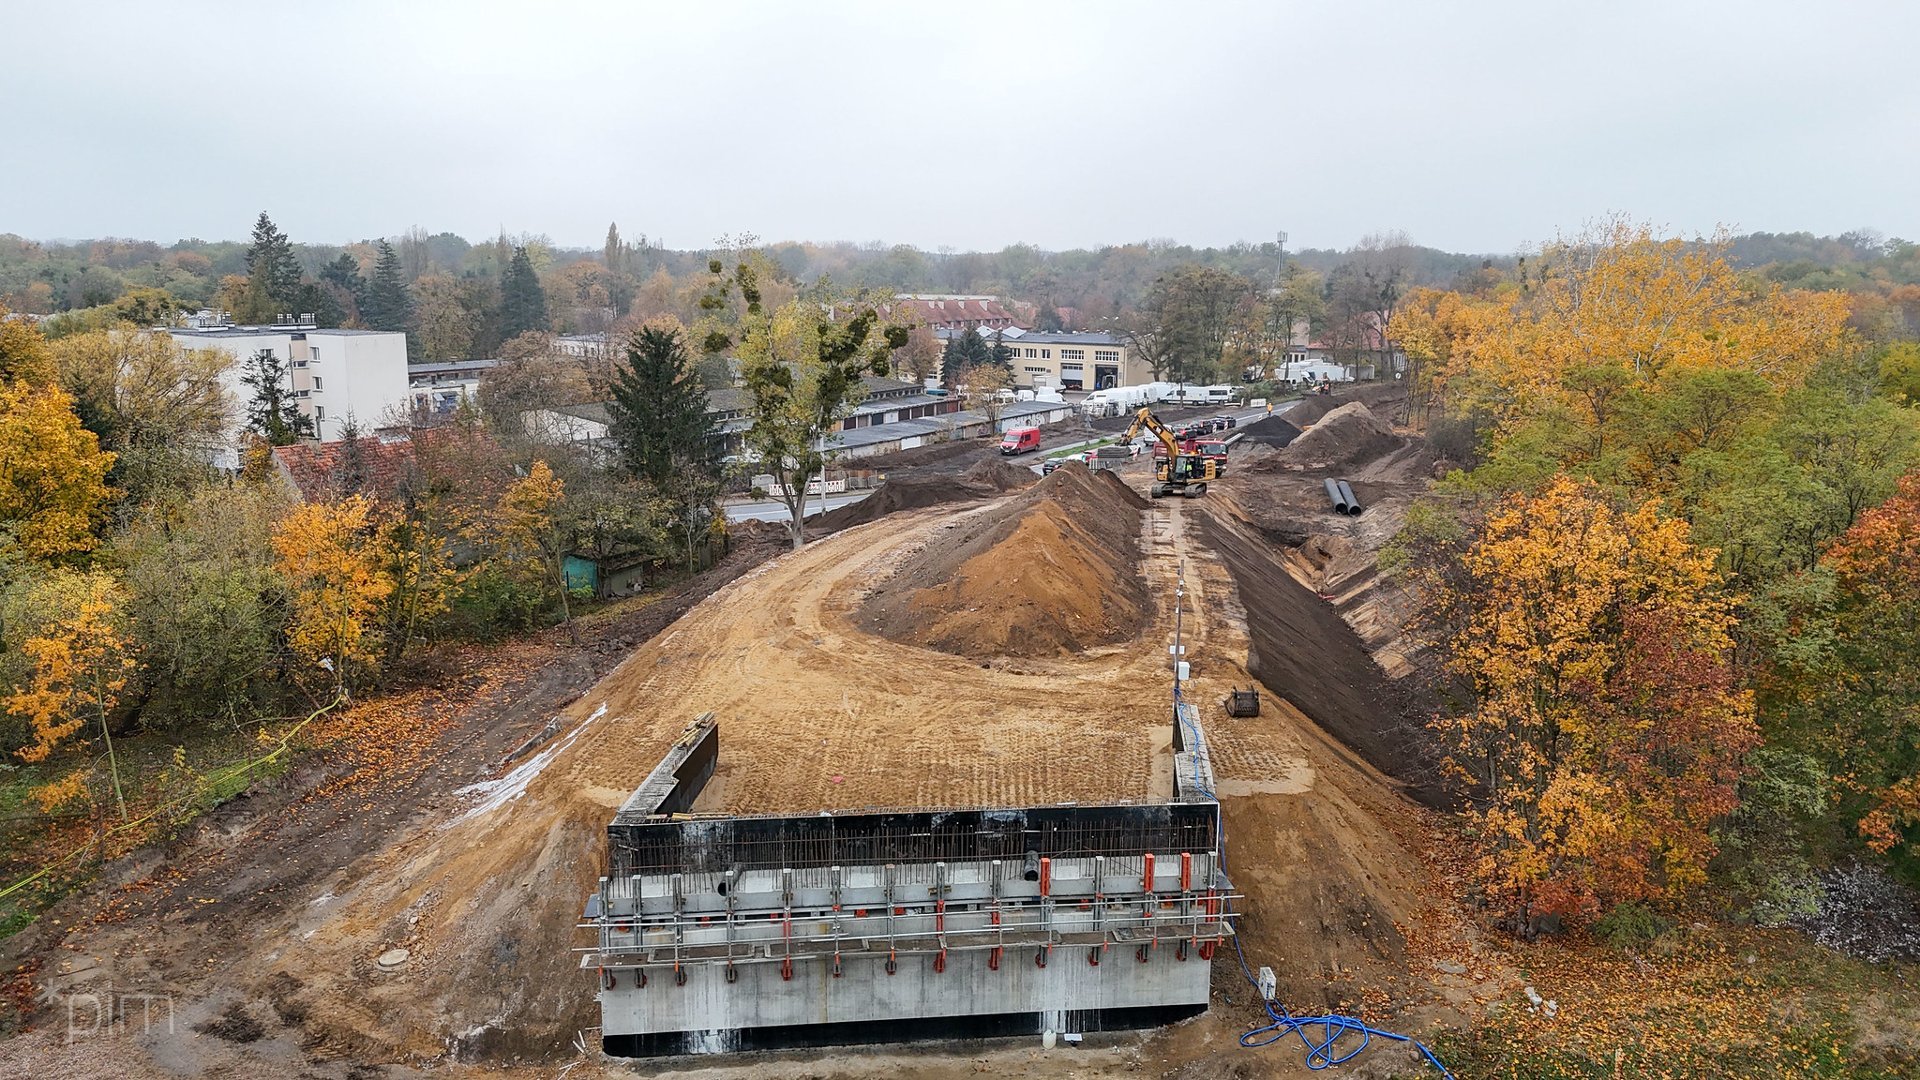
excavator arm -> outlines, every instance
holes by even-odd
[[[1154,416],[1149,408],[1142,407],[1138,412],[1134,421],[1127,431],[1124,442],[1131,442],[1144,429],[1154,435],[1167,449],[1169,458],[1178,456],[1181,452],[1178,442],[1173,433]]]
[[[1164,464],[1158,469],[1158,482],[1152,492],[1155,498],[1176,492],[1191,498],[1203,494],[1216,472],[1214,463],[1201,455],[1184,452],[1174,434],[1154,416],[1149,408],[1143,407],[1138,412],[1125,437],[1130,443],[1143,429],[1153,434],[1165,447],[1167,454]]]

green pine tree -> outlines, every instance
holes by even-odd
[[[969,328],[961,334],[949,339],[942,358],[942,377],[949,385],[962,380],[966,371],[975,367],[992,364],[996,361],[995,349],[988,344],[976,329]]]
[[[641,329],[627,344],[625,362],[616,370],[609,409],[613,421],[610,430],[624,468],[663,491],[670,487],[676,465],[685,462],[708,468],[714,460],[717,438],[707,407],[707,395],[695,371],[694,363],[677,332],[649,327]]]
[[[525,247],[515,247],[502,284],[502,337],[507,340],[529,331],[546,332],[550,329],[546,297]]]
[[[361,312],[361,321],[369,329],[398,332],[407,330],[412,318],[412,303],[398,254],[385,239],[378,242],[378,255],[372,280],[367,288],[365,303]]]
[[[254,226],[251,243],[245,255],[249,283],[242,311],[235,313],[243,322],[267,323],[277,315],[294,313],[301,296],[302,275],[299,263],[288,236],[278,230],[264,210]]]
[[[645,327],[628,341],[625,361],[616,372],[610,405],[613,422],[610,431],[623,466],[664,498],[672,510],[671,530],[680,543],[687,568],[692,570],[697,542],[708,533],[720,489],[717,461],[720,442],[694,362],[676,332]]]
[[[335,294],[334,302],[346,310],[347,314],[357,317],[363,316],[367,298],[367,283],[360,270],[358,261],[351,253],[343,252],[320,270],[320,282]]]
[[[284,365],[271,349],[261,349],[243,362],[241,382],[252,391],[246,412],[248,429],[262,436],[272,446],[285,446],[314,434],[312,419],[300,412],[292,396]]]

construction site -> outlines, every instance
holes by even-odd
[[[1151,499],[1152,462],[1097,473],[1072,464],[1041,478],[964,443],[902,454],[876,495],[819,519],[807,547],[755,562],[654,632],[562,708],[496,710],[495,753],[421,779],[386,830],[351,847],[284,852],[274,871],[237,876],[231,842],[196,887],[217,905],[157,907],[158,936],[105,925],[67,939],[66,955],[99,963],[83,978],[175,984],[206,1031],[243,1016],[265,1035],[175,1045],[128,1037],[119,1053],[169,1058],[158,1071],[281,1071],[296,1059],[312,1076],[440,1062],[485,1072],[587,1057],[613,1076],[627,1060],[705,1054],[741,1075],[808,1075],[804,1047],[934,1040],[932,1056],[872,1059],[835,1075],[953,1076],[981,1071],[1064,1076],[1070,1064],[1023,1056],[1070,1044],[1090,1076],[1147,1060],[1189,1076],[1306,1074],[1298,1054],[1253,1055],[1235,1040],[1264,1015],[1247,977],[1268,967],[1274,996],[1306,1010],[1354,1009],[1415,1029],[1511,991],[1509,972],[1433,977],[1428,960],[1477,952],[1424,856],[1441,787],[1418,733],[1420,703],[1405,689],[1404,598],[1375,578],[1372,558],[1437,464],[1419,439],[1391,425],[1388,386],[1363,401],[1313,401],[1243,428],[1229,471],[1198,498]],[[27,1067],[90,1052],[14,1041],[2,1060]],[[1335,513],[1322,482],[1346,478],[1365,513]],[[181,955],[181,940],[199,941],[228,989]],[[264,947],[232,950],[223,938],[235,919]]]

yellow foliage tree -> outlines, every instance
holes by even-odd
[[[7,711],[26,720],[35,742],[15,752],[23,761],[42,762],[90,721],[98,724],[108,756],[116,800],[123,817],[127,814],[107,719],[135,666],[131,648],[119,624],[125,595],[116,579],[102,572],[75,573],[56,571],[64,576],[57,594],[63,600],[61,613],[38,634],[24,642],[22,650],[33,666],[26,683],[7,699]]]
[[[36,323],[9,319],[6,307],[0,304],[0,380],[23,380],[40,386],[55,382],[56,372],[52,351]]]
[[[1474,689],[1472,707],[1435,723],[1449,747],[1451,766],[1474,786],[1483,869],[1494,891],[1528,917],[1550,914],[1586,915],[1613,902],[1677,896],[1700,883],[1715,848],[1708,827],[1734,807],[1743,756],[1758,742],[1750,693],[1737,686],[1730,660],[1734,601],[1720,590],[1712,551],[1693,546],[1686,523],[1663,516],[1654,501],[1622,514],[1593,485],[1562,476],[1536,497],[1512,496],[1491,514],[1453,577],[1435,588],[1441,616],[1449,627],[1448,669]]]
[[[1848,346],[1849,299],[1843,293],[1792,291],[1748,281],[1728,262],[1726,235],[1690,241],[1658,237],[1649,226],[1616,217],[1572,238],[1555,241],[1522,267],[1520,281],[1483,298],[1460,297],[1456,306],[1413,297],[1413,318],[1396,324],[1396,335],[1415,354],[1437,361],[1439,381],[1469,380],[1473,401],[1503,416],[1535,415],[1568,396],[1563,384],[1571,373],[1614,367],[1642,386],[1657,386],[1664,375],[1681,370],[1709,368],[1760,374],[1777,388],[1798,384],[1818,359]]]
[[[343,692],[355,674],[376,670],[381,656],[380,613],[395,586],[388,572],[388,535],[371,500],[356,494],[335,504],[303,504],[283,519],[272,537],[279,571],[287,581],[294,602],[288,640],[298,657],[331,671],[337,691]]]
[[[543,582],[543,588],[556,592],[561,602],[563,617],[571,632],[570,607],[564,565],[567,552],[556,518],[564,493],[564,483],[544,461],[535,459],[526,476],[513,481],[502,495],[492,520],[493,531],[501,554],[509,564],[527,568]]]
[[[106,500],[114,493],[104,479],[116,456],[100,449],[96,435],[82,426],[73,408],[73,399],[57,386],[16,381],[0,384],[0,522],[11,527],[13,545],[28,558],[46,561],[87,551],[95,547],[94,527]]]

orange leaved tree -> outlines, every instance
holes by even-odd
[[[383,605],[395,586],[387,570],[388,530],[379,519],[372,501],[356,494],[333,504],[303,504],[287,515],[275,530],[272,542],[280,573],[287,580],[293,601],[288,641],[297,657],[330,671],[336,692],[343,693],[355,675],[376,670],[381,655],[380,620]]]
[[[1749,693],[1737,686],[1730,661],[1733,600],[1720,590],[1712,551],[1692,546],[1686,523],[1663,516],[1653,501],[1623,513],[1595,486],[1561,476],[1537,495],[1511,497],[1493,510],[1436,599],[1447,617],[1449,671],[1472,689],[1470,705],[1436,721],[1456,773],[1472,782],[1482,868],[1494,892],[1528,920],[1544,915],[1588,916],[1611,903],[1677,896],[1700,882],[1715,848],[1708,827],[1734,807],[1743,756],[1759,742]]]
[[[57,580],[49,583],[49,598],[59,601],[59,614],[20,647],[33,666],[25,683],[5,701],[8,711],[27,720],[34,742],[16,752],[18,757],[27,762],[41,762],[88,724],[97,725],[106,750],[116,802],[124,819],[126,811],[108,719],[136,664],[119,619],[125,596],[118,582],[106,573],[56,571]]]
[[[1920,723],[1920,471],[1905,475],[1892,499],[1862,514],[1823,559],[1837,579],[1834,625],[1835,666],[1821,682],[1828,691],[1815,697],[1831,734],[1826,750],[1839,761],[1843,781],[1866,799],[1859,827],[1871,848],[1884,852],[1902,843],[1920,854]]]

